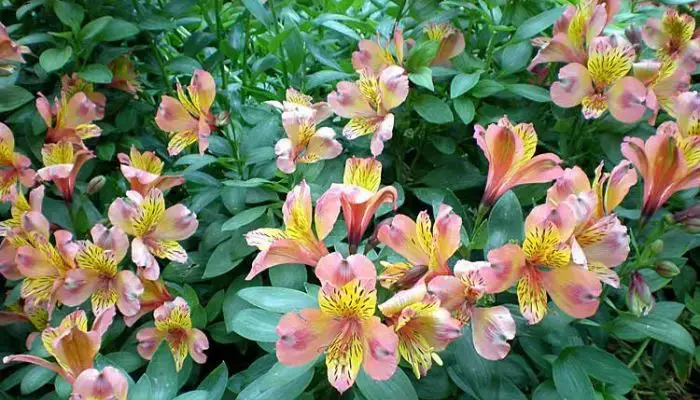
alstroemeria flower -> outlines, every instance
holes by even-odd
[[[181,185],[186,182],[183,176],[177,175],[161,175],[163,170],[164,162],[152,152],[148,151],[140,152],[132,145],[129,155],[120,152],[117,157],[121,165],[120,168],[123,175],[129,181],[131,190],[135,191],[145,197],[152,189],[156,188],[162,191]]]
[[[49,317],[49,313],[46,301],[36,301],[31,298],[26,299],[21,299],[17,302],[8,306],[8,311],[0,311],[0,326],[21,322],[30,322],[36,331],[30,333],[27,337],[25,342],[27,349],[31,349],[33,341],[39,336],[42,331],[48,327]]]
[[[294,172],[298,163],[312,163],[322,160],[333,159],[342,153],[342,145],[335,138],[335,131],[328,127],[316,128],[316,111],[309,108],[300,108],[295,111],[286,111],[282,113],[282,123],[287,136],[279,140],[274,147],[277,158],[277,166],[283,172],[290,174]]]
[[[109,86],[118,89],[136,96],[142,89],[141,85],[138,79],[138,74],[133,63],[127,54],[114,59],[108,66],[112,73],[112,80]]]
[[[26,232],[25,243],[17,248],[16,262],[20,273],[25,277],[22,284],[21,293],[22,298],[31,298],[35,301],[47,301],[49,311],[53,310],[56,301],[73,306],[81,304],[90,296],[90,288],[80,279],[73,279],[68,273],[76,269],[75,256],[78,250],[77,244],[72,241],[72,235],[69,231],[59,230],[54,232],[55,245],[49,241],[49,222],[44,216],[37,212],[33,211],[25,214],[22,220],[22,230]]]
[[[17,267],[16,259],[16,249],[27,243],[27,236],[30,232],[25,232],[22,228],[22,221],[24,216],[27,212],[34,211],[41,213],[42,205],[44,194],[44,186],[40,186],[29,192],[29,200],[25,197],[23,193],[13,188],[11,190],[11,218],[0,222],[0,236],[4,237],[0,245],[0,272],[6,279],[11,280],[21,279],[23,276]]]
[[[0,200],[5,201],[10,200],[11,189],[19,181],[23,186],[28,187],[33,186],[35,179],[36,172],[31,169],[31,162],[29,158],[15,151],[15,143],[12,131],[4,124],[0,122]]]
[[[296,111],[309,109],[315,111],[314,118],[315,123],[320,123],[332,115],[332,111],[327,102],[321,102],[313,103],[313,98],[300,92],[293,88],[288,88],[286,91],[286,96],[284,101],[266,101],[265,103],[284,112]]]
[[[490,251],[488,255],[492,267],[480,269],[487,292],[497,293],[507,289],[517,282],[517,293],[521,313],[531,325],[539,322],[547,312],[547,293],[551,297],[555,304],[566,313],[576,318],[586,318],[592,316],[597,310],[602,289],[601,283],[593,272],[571,262],[570,238],[574,231],[576,220],[575,212],[566,201],[555,207],[549,204],[540,205],[532,209],[525,222],[525,239],[522,245],[508,244]]]
[[[216,92],[215,82],[211,74],[206,71],[198,69],[194,72],[186,93],[178,81],[177,88],[178,99],[168,96],[163,96],[155,118],[156,123],[160,129],[169,133],[170,137],[168,145],[168,153],[175,156],[194,143],[198,143],[199,154],[203,154],[209,146],[208,138],[215,126],[215,118],[210,109],[215,100]]]
[[[411,289],[398,292],[391,298],[379,305],[379,309],[388,319],[390,328],[394,329],[399,339],[398,349],[401,356],[411,365],[416,378],[426,375],[434,360],[438,365],[442,365],[442,361],[437,353],[445,349],[450,343],[461,335],[461,323],[450,316],[450,311],[442,307],[440,299],[429,294],[425,284],[419,283]]]
[[[94,158],[94,154],[88,150],[80,148],[76,150],[76,146],[69,142],[45,144],[41,151],[44,167],[38,170],[37,173],[42,181],[53,181],[65,200],[71,201],[76,183],[76,179],[81,167],[87,161]]]
[[[341,117],[350,119],[343,130],[343,135],[350,140],[369,134],[373,134],[371,142],[371,151],[374,156],[381,154],[383,150],[385,142],[391,139],[393,133],[394,117],[391,110],[401,105],[407,98],[409,89],[408,79],[403,68],[396,66],[386,67],[378,76],[367,72],[362,72],[357,82],[340,81],[337,85],[336,90],[329,94],[328,101],[333,111]]]
[[[94,314],[99,314],[106,309],[116,305],[120,312],[127,316],[136,314],[140,308],[139,297],[143,292],[144,288],[136,274],[128,270],[119,271],[118,264],[125,258],[129,245],[129,241],[126,233],[116,226],[108,229],[101,224],[97,224],[91,230],[92,241],[78,241],[79,248],[75,259],[78,269],[69,271],[67,276],[74,281],[81,281],[90,288],[92,309]]]
[[[637,168],[644,181],[644,189],[642,213],[643,218],[650,218],[675,192],[700,186],[700,135],[683,137],[677,124],[663,124],[658,127],[656,134],[650,137],[645,141],[637,137],[625,137],[621,147],[622,154],[627,159]]]
[[[630,239],[627,233],[627,229],[613,213],[615,208],[621,203],[631,188],[637,181],[637,174],[628,161],[622,161],[609,173],[602,173],[603,163],[597,168],[594,180],[590,183],[585,173],[578,167],[565,170],[563,174],[547,192],[547,202],[555,206],[566,201],[575,212],[576,224],[572,238],[572,261],[595,273],[601,281],[615,287],[619,287],[619,278],[613,269],[626,260],[630,250]]]
[[[488,207],[492,205],[506,192],[512,188],[523,184],[542,183],[554,180],[562,174],[562,170],[559,166],[561,160],[557,155],[550,153],[535,155],[538,138],[532,123],[520,123],[514,126],[505,115],[497,124],[490,124],[486,130],[476,123],[474,137],[489,163],[486,188],[480,204]]]
[[[348,234],[348,243],[353,254],[361,241],[364,234],[372,220],[377,209],[384,203],[392,203],[395,209],[398,196],[396,189],[392,186],[387,186],[380,189],[382,165],[378,160],[371,158],[357,158],[353,157],[346,161],[343,180],[343,184],[334,184],[318,199],[316,211],[316,219],[327,218],[329,222],[323,226],[323,236],[327,235],[335,222],[341,209],[343,214]]]
[[[77,93],[82,93],[86,96],[88,100],[94,104],[94,111],[96,116],[94,119],[99,120],[103,119],[106,105],[106,97],[102,93],[95,91],[94,84],[83,79],[78,76],[76,72],[71,75],[63,75],[61,81],[61,97],[67,99],[72,99]]]
[[[23,54],[31,53],[30,49],[26,46],[20,45],[11,39],[4,24],[0,23],[0,60],[7,61],[14,61],[22,63],[25,63]]]
[[[680,67],[678,63],[671,60],[661,62],[650,60],[633,63],[633,74],[638,79],[647,87],[646,102],[647,107],[651,109],[653,113],[649,120],[649,124],[654,124],[659,109],[663,109],[673,116],[673,106],[674,100],[679,94],[688,90],[690,85],[690,74]]]
[[[36,108],[44,121],[48,129],[46,139],[47,142],[59,142],[66,141],[83,146],[83,140],[91,138],[101,136],[101,128],[92,122],[100,119],[100,109],[98,105],[88,98],[86,94],[81,91],[69,97],[62,95],[54,100],[53,107],[42,93],[38,93],[36,101]]]
[[[619,8],[619,1],[611,2],[616,4],[606,5],[604,1],[600,3],[596,0],[583,0],[577,5],[570,5],[556,22],[553,28],[553,37],[538,37],[532,40],[532,44],[540,49],[527,68],[532,71],[534,67],[542,63],[557,62],[586,64],[588,56],[586,49],[590,46],[594,39],[600,35],[606,25],[612,18]]]
[[[579,63],[571,63],[560,69],[559,74],[559,81],[553,83],[550,88],[552,101],[560,107],[569,108],[582,105],[582,114],[586,119],[599,118],[607,109],[615,119],[625,123],[632,123],[637,121],[644,115],[647,90],[643,83],[631,76],[626,76],[632,67],[635,57],[635,52],[631,44],[621,37],[596,37],[589,47],[589,55],[586,65]]]
[[[427,211],[420,212],[415,222],[410,218],[404,215],[395,215],[390,224],[384,225],[379,229],[378,240],[405,258],[411,264],[393,264],[392,268],[400,270],[400,266],[404,267],[404,276],[400,279],[409,285],[421,281],[428,281],[433,277],[439,275],[446,275],[451,273],[448,263],[449,258],[460,248],[460,232],[462,220],[449,206],[441,204],[433,225]],[[423,274],[415,274],[413,282],[406,280],[406,274],[410,274],[411,266],[424,267]],[[386,275],[380,276],[380,280],[388,279],[393,280],[400,271],[391,271]]]
[[[672,107],[670,113],[675,116],[676,122],[670,121],[664,122],[659,126],[658,130],[666,132],[679,138],[684,140],[696,136],[700,136],[700,95],[694,91],[692,92],[685,92],[680,94],[673,99]]]
[[[288,193],[282,210],[285,228],[284,230],[275,228],[263,228],[248,232],[245,236],[248,245],[259,248],[260,252],[253,261],[251,270],[245,279],[249,280],[261,272],[275,266],[283,264],[303,264],[315,267],[320,258],[329,253],[322,240],[332,231],[335,218],[327,213],[320,213],[317,207],[316,214],[312,217],[312,202],[310,189],[304,180],[302,183],[294,187],[292,191]],[[315,232],[311,226],[315,224]]]
[[[187,252],[178,242],[186,239],[194,234],[198,226],[197,215],[181,204],[177,204],[166,209],[163,194],[160,190],[154,188],[145,197],[135,191],[127,191],[127,198],[118,198],[109,207],[108,215],[111,223],[133,237],[131,244],[132,261],[137,265],[145,278],[151,280],[157,279],[160,274],[160,269],[156,258],[166,259],[180,263],[185,263],[188,259]]]
[[[120,371],[113,367],[109,366],[105,366],[102,371],[92,368],[84,370],[73,383],[72,388],[71,400],[126,400],[128,392],[128,381]]]
[[[144,290],[139,299],[139,309],[137,313],[133,315],[124,317],[124,320],[127,327],[131,327],[138,319],[147,314],[149,314],[161,306],[166,302],[174,300],[174,297],[169,292],[164,282],[161,278],[154,280],[150,280],[139,277]]]
[[[3,358],[3,363],[18,362],[25,362],[41,366],[57,373],[72,385],[81,373],[93,367],[94,360],[100,349],[102,337],[111,324],[115,315],[115,310],[111,307],[95,318],[92,329],[88,331],[88,322],[84,310],[77,310],[66,316],[57,328],[46,328],[42,333],[42,341],[47,352],[56,359],[56,364],[36,356],[27,354],[11,355]]]
[[[376,279],[376,272],[371,261],[363,255],[353,255],[344,260],[337,252],[326,256],[319,261],[316,272],[321,281],[322,287],[318,294],[319,309],[304,309],[299,312],[291,312],[283,316],[277,327],[276,355],[280,363],[287,365],[302,365],[310,362],[325,351],[328,380],[341,394],[352,386],[362,365],[367,374],[374,380],[388,380],[394,373],[398,363],[398,338],[394,331],[381,323],[379,318],[374,316],[377,299],[375,287]]]
[[[478,303],[487,292],[487,287],[480,272],[482,268],[492,268],[488,262],[471,262],[462,259],[456,263],[453,276],[448,275],[435,277],[428,285],[428,291],[439,298],[445,308],[455,313],[456,318],[465,324],[471,322],[473,342],[477,352],[481,357],[491,360],[499,360],[506,357],[510,349],[508,341],[514,338],[516,329],[515,322],[506,306],[482,307]],[[491,256],[492,261],[497,261],[497,257]]]
[[[138,343],[137,350],[144,359],[150,360],[162,341],[166,340],[175,360],[176,370],[180,370],[188,353],[196,363],[205,364],[207,357],[203,352],[209,348],[209,342],[205,334],[200,330],[192,327],[189,304],[182,298],[178,297],[171,301],[166,302],[154,311],[155,328],[142,328],[136,335]]]
[[[358,43],[358,50],[352,53],[352,64],[355,71],[369,73],[378,75],[386,68],[394,65],[403,66],[404,50],[404,41],[403,32],[397,25],[394,30],[393,38],[394,50],[396,55],[396,59],[391,51],[391,42],[389,41],[383,44],[378,33],[376,41],[364,39]]]
[[[446,66],[451,65],[450,60],[463,52],[465,48],[465,42],[464,35],[451,24],[447,22],[441,23],[430,23],[424,27],[424,32],[429,40],[439,41],[439,47],[435,58],[431,61],[431,65],[435,65]]]
[[[644,41],[649,48],[657,50],[657,57],[662,60],[671,58],[681,63],[682,68],[691,73],[695,70],[696,64],[700,56],[700,37],[695,28],[696,24],[694,16],[679,13],[678,10],[668,7],[661,20],[649,18],[642,30],[642,37]]]

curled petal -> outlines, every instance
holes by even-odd
[[[374,157],[379,156],[382,152],[384,147],[384,143],[392,138],[393,134],[394,119],[394,115],[390,113],[385,116],[377,126],[373,136],[371,140],[370,149]]]
[[[386,59],[383,54],[385,50],[381,48],[377,42],[365,39],[358,42],[358,51],[352,52],[352,64],[355,71],[366,71],[364,70],[375,72],[379,71],[386,66]]]
[[[465,286],[456,276],[441,275],[435,277],[429,281],[427,289],[429,293],[436,296],[440,301],[441,306],[448,310],[453,311],[455,310],[465,302]],[[384,312],[382,309],[382,304],[378,307]]]
[[[196,363],[201,364],[206,363],[207,357],[203,352],[209,348],[209,342],[205,334],[201,330],[197,329],[191,329],[188,339],[189,353],[192,358]]]
[[[612,170],[608,179],[608,182],[604,197],[604,209],[606,213],[612,213],[615,209],[623,200],[627,195],[631,187],[637,183],[637,173],[631,166],[629,161],[623,160],[616,166]]]
[[[198,226],[197,215],[181,204],[177,204],[167,209],[154,230],[149,236],[159,240],[176,241],[185,240],[194,234]]]
[[[184,132],[189,131],[196,132],[198,129],[198,120],[192,117],[192,116],[178,100],[169,96],[163,96],[155,118],[156,123],[161,130],[168,132]]]
[[[11,355],[3,357],[3,363],[8,364],[12,362],[24,362],[32,364],[37,365],[50,370],[60,375],[65,379],[70,381],[70,377],[66,373],[60,366],[54,363],[45,360],[37,356],[26,354],[20,354],[16,355]]]
[[[541,273],[542,283],[558,307],[568,314],[576,318],[586,318],[594,315],[598,308],[600,302],[599,297],[602,291],[602,286],[595,274],[581,267],[572,264],[564,268],[555,269]]]
[[[143,328],[137,333],[136,338],[138,342],[137,349],[138,352],[141,357],[147,360],[150,360],[160,344],[164,338],[155,328]]]
[[[381,103],[384,110],[388,111],[397,107],[403,103],[407,98],[409,89],[408,82],[408,78],[403,68],[396,66],[390,66],[382,71],[379,78],[379,88],[381,96]]]
[[[413,288],[397,292],[396,294],[386,301],[378,306],[380,310],[385,316],[390,317],[399,313],[407,306],[411,304],[417,303],[422,301],[428,293],[428,289],[425,284],[421,282],[416,284]],[[435,285],[432,284],[438,278],[453,278],[448,276],[439,276],[430,281],[431,293],[433,288],[437,289],[441,289],[445,286],[441,282]]]
[[[151,252],[148,246],[144,244],[143,240],[139,238],[135,238],[132,242],[132,246],[131,250],[132,256],[132,260],[137,267],[139,267],[139,271],[145,279],[152,280],[158,279],[160,271],[160,269],[157,261]]]
[[[426,266],[430,264],[430,255],[425,252],[414,238],[416,231],[416,223],[409,217],[402,215],[397,215],[392,219],[391,224],[383,225],[379,228],[378,237],[379,241],[388,246],[401,255],[414,265],[419,266]]]
[[[139,299],[144,291],[144,286],[138,278],[132,271],[124,270],[119,272],[115,278],[115,288],[119,295],[117,302],[117,306],[122,314],[126,316],[133,316],[140,310],[140,303]]]
[[[76,306],[81,304],[88,299],[95,289],[98,282],[95,274],[83,269],[72,269],[67,272],[62,284],[58,289],[56,293],[58,300],[65,305]]]
[[[105,400],[109,399],[114,400],[127,400],[128,381],[120,371],[110,366],[106,366],[101,372],[95,369],[91,368],[84,371],[79,375],[73,384],[72,396],[78,400],[87,399]]]
[[[472,313],[472,330],[474,346],[478,354],[483,357],[490,360],[499,360],[505,358],[510,349],[510,345],[507,341],[514,339],[516,329],[515,322],[507,308],[503,306],[495,306],[497,307],[484,308],[476,307]]]
[[[280,363],[287,365],[301,365],[309,363],[322,353],[324,349],[337,333],[338,327],[328,318],[323,315],[319,309],[305,309],[297,313],[292,312],[283,316],[276,329],[278,336],[276,347],[276,354]]]
[[[553,102],[559,106],[565,108],[573,107],[581,104],[584,97],[594,92],[591,79],[587,69],[583,65],[576,63],[571,63],[560,69],[559,74],[559,81],[553,83],[550,90]]]
[[[526,259],[525,254],[520,247],[514,244],[507,244],[499,248],[494,249],[489,252],[487,257],[490,264],[490,268],[482,268],[479,272],[484,281],[485,287],[485,291],[489,293],[499,293],[505,291],[516,283],[520,278],[524,271],[526,263]]]
[[[195,100],[200,112],[204,114],[208,113],[210,108],[214,101],[216,94],[215,82],[211,74],[205,70],[197,69],[193,73],[188,90],[193,100]]]
[[[645,87],[640,81],[633,77],[624,77],[614,84],[607,93],[608,107],[612,115],[618,120],[625,123],[633,123],[641,119],[646,109],[644,103],[647,91]]]
[[[315,229],[319,239],[322,240],[331,232],[340,212],[341,203],[340,202],[341,191],[338,186],[332,185],[330,189],[325,192],[317,201],[314,213]]]
[[[110,221],[114,226],[118,227],[128,234],[133,236],[135,232],[133,228],[133,220],[138,214],[137,208],[132,204],[127,202],[122,198],[118,198],[109,206],[108,215]]]
[[[441,204],[437,215],[433,229],[433,238],[435,245],[435,252],[437,259],[438,265],[446,265],[450,257],[457,251],[460,246],[460,230],[462,226],[462,220],[453,210],[449,205]]]
[[[361,254],[354,254],[344,259],[340,253],[334,252],[321,258],[315,268],[315,272],[322,285],[330,284],[338,288],[355,279],[374,282],[377,276],[374,264],[365,256]]]
[[[398,349],[399,338],[393,330],[381,323],[379,317],[373,317],[368,321],[364,321],[364,332],[365,338],[363,367],[368,376],[375,380],[387,380],[392,377],[396,370],[398,363]]]
[[[323,127],[318,129],[312,138],[310,139],[306,149],[306,153],[302,160],[303,161],[313,162],[317,160],[327,160],[335,158],[342,153],[342,146],[335,138],[335,133],[331,128]]]
[[[356,83],[344,81],[342,81],[337,84],[335,91],[328,95],[328,103],[335,114],[345,118],[352,118],[358,116],[370,116],[376,113],[364,99]]]

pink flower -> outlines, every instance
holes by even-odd
[[[442,361],[437,353],[445,349],[450,343],[461,335],[461,322],[451,317],[450,312],[441,306],[441,300],[434,296],[429,294],[425,284],[419,283],[411,289],[398,292],[387,301],[379,305],[379,309],[389,319],[389,327],[394,329],[399,339],[399,354],[411,365],[416,378],[426,375],[434,360],[438,365],[442,365]]]
[[[276,355],[280,363],[287,365],[303,365],[312,361],[319,355],[325,352],[329,383],[342,394],[353,385],[361,366],[373,380],[388,380],[394,373],[398,363],[397,347],[399,339],[394,331],[381,323],[379,318],[374,316],[377,298],[375,287],[376,273],[372,262],[363,255],[352,255],[345,260],[335,252],[324,257],[319,261],[316,272],[323,286],[318,294],[319,309],[303,309],[299,313],[291,312],[283,316],[277,327]]]
[[[112,73],[112,81],[108,86],[118,89],[136,96],[142,89],[141,85],[138,79],[138,74],[133,63],[127,54],[114,59],[108,66]]]
[[[514,126],[505,115],[497,124],[490,124],[486,130],[480,125],[475,125],[474,137],[489,163],[489,167],[486,188],[480,204],[488,207],[492,205],[506,192],[512,188],[523,184],[548,182],[557,178],[562,174],[562,170],[559,166],[561,159],[553,153],[548,153],[535,156],[537,141],[537,135],[532,124],[528,123],[521,123]]]
[[[395,209],[398,194],[395,188],[391,186],[380,188],[382,164],[377,160],[372,158],[357,158],[353,157],[346,161],[343,184],[332,184],[328,191],[318,199],[316,211],[316,219],[323,218],[327,219],[323,230],[325,234],[329,233],[338,217],[340,210],[342,210],[348,234],[348,243],[353,254],[361,242],[363,236],[373,219],[376,210],[384,203],[392,203]]]
[[[16,188],[12,188],[10,193],[11,201],[11,218],[0,222],[0,236],[4,237],[0,246],[0,272],[6,279],[11,280],[21,279],[23,276],[17,267],[16,258],[16,252],[18,248],[26,244],[28,239],[29,233],[22,228],[22,221],[26,213],[33,211],[41,213],[42,203],[44,195],[44,186],[40,186],[29,192],[29,200],[25,197],[23,193],[16,190]]]
[[[328,102],[333,111],[341,117],[350,119],[349,123],[344,127],[343,135],[351,140],[364,135],[373,134],[371,142],[371,150],[374,157],[382,153],[384,146],[384,142],[392,138],[394,122],[394,116],[390,111],[399,106],[406,100],[409,90],[408,79],[403,68],[396,66],[389,66],[377,75],[361,71],[360,78],[357,82],[338,82],[336,90],[328,96]]]
[[[211,74],[206,71],[198,69],[194,71],[190,84],[187,89],[187,95],[178,81],[177,87],[178,99],[168,96],[163,96],[155,118],[156,123],[160,129],[171,134],[168,149],[170,155],[176,155],[194,143],[198,143],[199,153],[203,154],[209,146],[208,138],[215,126],[215,119],[210,109],[215,99],[216,93],[215,82]]]
[[[429,40],[439,41],[439,47],[435,58],[432,60],[431,65],[449,66],[451,64],[450,60],[463,52],[465,48],[465,42],[464,35],[460,32],[451,24],[447,22],[441,23],[429,23],[424,27],[424,31]]]
[[[638,79],[647,87],[646,104],[653,112],[653,114],[648,121],[653,125],[660,108],[673,115],[673,104],[675,99],[679,94],[688,90],[690,85],[690,74],[680,67],[679,63],[669,59],[662,62],[647,60],[639,62],[633,64],[633,74]]]
[[[394,264],[380,276],[380,280],[388,280],[387,284],[392,283],[398,279],[408,285],[421,281],[429,281],[433,276],[452,274],[447,262],[460,246],[460,230],[462,223],[461,218],[453,212],[451,207],[441,204],[433,225],[427,212],[423,211],[419,214],[415,222],[405,215],[396,215],[389,224],[381,226],[378,233],[378,239],[393,250],[403,256],[411,264]],[[423,266],[422,273],[413,277],[412,281],[406,279],[411,270],[411,266]]]
[[[649,18],[642,30],[642,38],[649,48],[657,50],[657,57],[662,60],[670,58],[680,63],[683,69],[690,73],[694,71],[698,60],[700,57],[700,38],[695,28],[696,23],[694,18],[691,15],[681,14],[675,9],[668,7],[665,13],[661,20]]]
[[[75,258],[78,269],[69,271],[67,281],[81,281],[90,288],[93,314],[99,314],[106,309],[116,305],[120,312],[127,316],[135,315],[140,308],[139,297],[144,292],[144,287],[136,275],[132,271],[126,270],[119,271],[118,265],[125,258],[129,245],[129,241],[125,232],[116,226],[109,229],[98,223],[91,230],[93,242],[87,241],[78,242],[79,249]]]
[[[313,103],[312,97],[302,93],[293,88],[288,88],[286,91],[286,97],[284,101],[266,101],[265,103],[283,112],[291,112],[311,110],[315,111],[314,115],[314,123],[320,123],[332,115],[332,111],[327,102],[323,102]]]
[[[13,41],[10,37],[4,24],[0,23],[0,60],[14,61],[22,63],[25,63],[23,54],[31,53],[30,49],[26,46],[20,45]]]
[[[126,400],[128,391],[128,381],[120,371],[110,366],[105,366],[102,371],[92,368],[83,371],[74,382],[72,391],[71,400]]]
[[[454,276],[447,275],[434,278],[428,285],[428,291],[440,299],[444,307],[454,312],[458,320],[465,324],[471,321],[473,342],[476,350],[480,356],[490,360],[498,360],[506,357],[510,349],[508,341],[515,337],[515,323],[508,309],[504,306],[486,307],[479,306],[479,302],[484,295],[489,293],[480,272],[484,268],[492,268],[488,262],[472,262],[461,260],[455,265]]]
[[[7,356],[3,358],[3,363],[18,362],[25,362],[41,366],[57,373],[69,383],[73,384],[80,375],[85,371],[93,368],[94,360],[100,349],[102,337],[111,324],[115,315],[115,310],[111,307],[94,319],[92,329],[88,331],[88,322],[84,311],[80,310],[75,311],[64,318],[57,328],[46,328],[42,333],[42,341],[47,352],[56,359],[56,363],[49,362],[37,356],[25,354]]]
[[[152,189],[156,188],[162,191],[181,185],[185,182],[184,176],[176,175],[161,175],[163,170],[164,163],[151,151],[140,152],[132,145],[129,155],[122,153],[118,153],[121,171],[125,178],[129,181],[131,190],[135,191],[145,197]]]
[[[490,251],[488,255],[490,267],[479,270],[487,291],[492,293],[504,291],[517,282],[517,293],[521,313],[531,325],[539,322],[547,312],[547,298],[548,294],[559,308],[575,318],[586,318],[592,316],[597,310],[602,287],[596,275],[582,267],[571,262],[572,250],[569,244],[576,222],[575,212],[568,203],[562,203],[555,207],[549,204],[541,205],[534,208],[525,220],[525,239],[522,245],[508,244]]]
[[[152,189],[145,197],[134,191],[127,191],[127,198],[118,198],[110,206],[108,213],[111,223],[133,237],[131,244],[132,261],[136,264],[145,279],[154,280],[159,277],[160,271],[156,258],[166,259],[180,263],[185,263],[188,259],[187,252],[178,242],[186,239],[193,235],[198,227],[198,223],[196,215],[183,205],[179,204],[166,209],[163,194],[159,189]]]
[[[124,315],[124,320],[127,327],[131,327],[139,319],[143,316],[152,312],[167,302],[174,300],[174,298],[169,292],[164,282],[161,278],[154,280],[150,280],[140,277],[141,284],[144,289],[138,299],[139,303],[139,307],[138,312],[132,315]]]
[[[50,104],[48,99],[39,92],[36,101],[36,107],[48,129],[46,139],[48,143],[69,142],[84,147],[83,140],[100,136],[102,129],[92,122],[102,119],[104,115],[104,96],[96,92],[92,92],[94,99],[90,98],[85,92],[79,91],[75,92],[63,90],[60,98],[54,99],[54,105]]]
[[[282,123],[287,136],[279,140],[275,146],[275,152],[277,156],[277,165],[280,170],[289,174],[295,172],[297,163],[312,163],[322,160],[334,159],[342,152],[342,146],[335,138],[335,133],[332,128],[324,127],[316,129],[316,111],[309,108],[300,108],[296,111],[286,111],[282,113]]]
[[[0,200],[5,201],[10,200],[11,190],[19,181],[23,186],[30,187],[34,185],[36,172],[31,169],[31,161],[25,156],[14,151],[15,143],[12,131],[4,124],[0,122]]]
[[[187,355],[191,355],[192,359],[199,364],[205,364],[207,357],[203,351],[209,348],[209,343],[205,334],[200,330],[192,327],[189,306],[183,298],[177,297],[172,301],[168,301],[154,311],[155,328],[142,328],[136,335],[138,343],[137,350],[143,358],[150,360],[162,341],[166,340],[175,360],[176,370],[180,370]]]
[[[683,137],[679,126],[675,124],[663,124],[657,128],[656,134],[650,137],[645,141],[636,137],[625,137],[621,147],[622,153],[638,170],[644,181],[644,201],[642,209],[643,218],[648,218],[656,212],[675,192],[700,186],[700,136],[693,136]]]
[[[387,67],[396,65],[403,66],[404,52],[404,41],[403,32],[397,25],[394,30],[393,41],[395,56],[391,51],[391,41],[383,44],[378,33],[376,41],[364,39],[358,43],[358,50],[352,53],[352,64],[355,71],[378,75]]]
[[[285,229],[263,228],[249,232],[245,235],[248,245],[256,247],[261,251],[253,261],[251,271],[245,279],[249,280],[261,272],[275,266],[283,264],[304,264],[314,267],[322,256],[329,254],[323,240],[330,232],[336,219],[332,216],[317,209],[312,220],[312,203],[310,189],[304,180],[288,194],[282,210],[284,219]],[[312,227],[315,221],[315,233]]]
[[[550,91],[553,102],[564,109],[582,105],[582,113],[586,119],[599,118],[607,109],[616,120],[626,123],[632,123],[637,121],[644,115],[647,90],[643,83],[633,77],[626,76],[632,67],[635,57],[635,53],[631,44],[621,37],[598,37],[593,40],[589,48],[589,55],[586,65],[577,62],[569,64],[559,70],[559,81],[552,84]]]
[[[85,162],[95,157],[91,151],[79,147],[67,141],[62,142],[47,144],[41,150],[44,167],[38,170],[37,173],[42,181],[53,181],[65,200],[71,201],[75,186],[78,173]]]

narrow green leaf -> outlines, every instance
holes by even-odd
[[[231,325],[234,332],[247,339],[260,342],[267,342],[271,343],[277,341],[276,327],[282,315],[259,309],[244,309],[234,315]]]
[[[330,82],[350,79],[352,75],[345,72],[329,70],[322,70],[324,71],[319,71],[308,76],[307,82],[305,88],[308,91]]]
[[[581,364],[588,375],[602,382],[614,384],[619,387],[625,388],[625,392],[631,390],[631,388],[639,382],[637,376],[621,361],[613,355],[601,349],[591,346],[575,347],[575,356],[577,361]]]
[[[554,24],[555,21],[560,18],[567,6],[557,7],[543,12],[526,20],[521,24],[518,27],[511,41],[514,42],[525,40],[530,38],[540,33]]]
[[[264,4],[257,0],[241,0],[244,6],[253,16],[257,20],[267,27],[273,23],[271,13],[262,5]]]
[[[681,325],[670,319],[651,314],[641,318],[637,318],[626,316],[619,317],[612,323],[611,330],[614,335],[623,340],[629,340],[649,337],[668,344],[688,353],[693,354],[695,350],[695,344],[693,338],[687,330]]]
[[[49,369],[36,365],[30,367],[29,371],[22,380],[20,386],[21,393],[24,395],[29,395],[45,385],[56,376],[56,373]]]
[[[225,222],[222,227],[222,231],[230,231],[238,229],[247,225],[251,223],[260,217],[265,213],[268,208],[267,206],[260,206],[245,210],[237,214]]]
[[[547,102],[552,101],[548,90],[544,88],[535,85],[527,84],[511,84],[506,86],[507,90],[517,95],[528,99],[537,102]]]
[[[314,308],[318,306],[317,302],[314,298],[303,292],[291,289],[279,287],[252,287],[243,289],[238,292],[239,296],[250,303],[265,310],[282,314],[307,308]]]

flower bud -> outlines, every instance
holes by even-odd
[[[630,311],[638,317],[647,315],[653,308],[655,304],[655,300],[648,285],[641,273],[634,271],[630,277],[629,288],[626,299],[627,306]]]
[[[693,233],[700,233],[700,203],[685,210],[678,212],[673,215],[675,222],[682,225],[688,232]]]
[[[88,182],[87,189],[87,193],[90,195],[94,194],[101,190],[104,185],[106,181],[105,177],[101,175],[100,175],[93,178]]]
[[[674,263],[670,261],[660,261],[655,264],[655,269],[658,274],[663,277],[668,278],[672,278],[679,274],[680,270],[678,266]]]
[[[654,254],[658,254],[662,253],[664,248],[664,244],[663,240],[659,239],[658,239],[651,243],[651,249]]]
[[[631,25],[626,28],[624,32],[625,36],[630,43],[634,46],[636,50],[640,48],[642,39],[641,29],[635,25]]]

